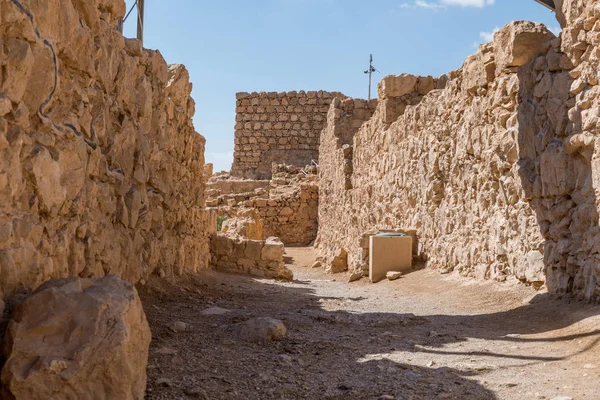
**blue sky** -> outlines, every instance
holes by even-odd
[[[374,86],[384,75],[406,73],[438,76],[461,66],[466,56],[475,52],[477,45],[491,39],[492,32],[513,20],[529,20],[544,23],[556,32],[560,29],[552,12],[530,0],[212,0],[146,0],[145,47],[160,50],[167,62],[186,64],[194,85],[193,96],[197,104],[194,121],[196,130],[207,138],[206,160],[215,164],[215,171],[231,169],[235,116],[235,92],[263,91],[318,90],[340,91],[352,97],[366,98],[368,83],[363,71],[367,69],[369,54],[373,53],[375,66],[381,73],[375,74]],[[126,36],[135,37],[135,14],[124,27]],[[129,7],[134,0],[127,0]]]

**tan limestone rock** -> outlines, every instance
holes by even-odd
[[[11,398],[28,400],[58,398],[94,398],[99,395],[105,398],[124,399],[144,399],[148,351],[151,335],[140,300],[134,287],[114,276],[93,280],[76,278],[72,279],[51,280],[42,286],[31,296],[16,307],[7,331],[6,344],[7,361],[2,371],[3,394]]]
[[[400,97],[413,91],[418,80],[418,77],[408,74],[402,74],[395,76],[387,76],[382,79],[378,87],[380,99],[384,99]]]
[[[494,48],[496,63],[500,72],[503,68],[512,67],[518,67],[523,65],[532,59],[535,55],[548,49],[550,40],[555,38],[554,34],[547,29],[544,25],[526,21],[516,21],[509,24],[499,31],[494,36]]]

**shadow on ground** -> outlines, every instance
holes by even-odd
[[[494,341],[524,342],[531,341],[568,341],[580,336],[523,338],[519,335],[540,334],[569,326],[599,312],[600,308],[579,304],[571,305],[547,298],[536,298],[534,303],[505,312],[472,316],[437,315],[421,317],[410,314],[378,313],[355,313],[344,311],[327,311],[322,308],[326,298],[317,297],[310,288],[275,284],[246,277],[209,272],[205,274],[184,277],[176,285],[154,280],[139,290],[153,333],[149,366],[148,399],[199,398],[192,393],[205,393],[209,399],[376,399],[386,395],[391,399],[497,399],[494,393],[469,377],[479,372],[413,365],[409,356],[404,363],[386,358],[386,354],[397,352],[410,353],[432,353],[432,361],[438,354],[449,354],[443,347],[447,344],[478,338]],[[284,340],[266,345],[248,343],[229,336],[223,328],[229,324],[263,316],[282,319],[290,332]],[[472,357],[481,356],[526,359],[534,363],[552,361],[557,358],[550,353],[546,356],[516,356],[489,351],[463,353]],[[199,312],[213,305],[233,310],[225,315],[205,316]],[[175,321],[184,321],[190,326],[185,332],[175,333],[168,328]],[[599,331],[584,334],[599,337]],[[362,301],[358,298],[346,301]]]

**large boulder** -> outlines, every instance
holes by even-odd
[[[70,399],[143,399],[146,385],[146,371],[151,333],[136,290],[132,285],[114,276],[108,276],[100,279],[55,279],[44,284],[31,296],[14,308],[5,339],[5,354],[7,361],[1,373],[3,398],[23,400]]]
[[[508,24],[494,35],[494,47],[497,70],[497,74],[501,73],[504,68],[519,67],[530,61],[535,55],[548,49],[550,41],[557,37],[542,24],[526,21],[514,21]]]

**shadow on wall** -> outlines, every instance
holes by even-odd
[[[210,398],[221,398],[225,390],[241,391],[248,399],[281,398],[362,399],[376,398],[384,394],[404,399],[497,399],[496,394],[470,377],[487,373],[467,366],[489,362],[498,365],[498,369],[518,370],[524,366],[539,365],[571,358],[594,349],[600,339],[600,330],[580,329],[558,336],[551,331],[569,327],[599,313],[598,307],[550,299],[550,295],[538,295],[535,302],[503,312],[478,315],[434,315],[421,317],[415,314],[329,310],[342,302],[356,303],[367,299],[359,298],[318,296],[312,289],[296,286],[278,286],[262,283],[251,278],[206,272],[183,284],[160,283],[160,289],[153,292],[150,285],[141,289],[140,293],[153,333],[150,364],[169,366],[157,350],[164,346],[172,348],[179,354],[190,354],[185,368],[177,372],[177,382],[200,378]],[[288,328],[288,337],[267,347],[230,338],[216,327],[245,320],[256,316],[266,316],[283,320]],[[149,385],[155,394],[178,396],[182,388],[176,383],[170,388],[160,384],[160,379],[172,372],[149,368]],[[443,355],[463,355],[470,360],[464,367],[421,367],[424,357],[444,363]],[[570,343],[577,338],[588,344],[567,353],[545,352],[544,343]],[[192,327],[181,336],[174,337],[165,322],[175,316]],[[198,314],[198,306],[210,307],[215,304],[232,311],[217,318]],[[482,339],[499,344],[498,348],[473,350],[470,339]],[[214,377],[213,371],[228,371],[226,383]],[[465,343],[464,352],[448,349],[447,344]],[[546,337],[521,337],[546,333]],[[511,350],[515,346],[520,346],[520,351]],[[182,306],[191,302],[195,307]]]
[[[547,63],[552,58],[540,56],[519,69],[518,76],[520,84],[518,116],[518,167],[525,198],[534,210],[544,241],[540,246],[548,289],[556,293],[579,293],[579,297],[590,300],[600,295],[597,279],[596,266],[600,261],[600,231],[596,197],[593,184],[592,157],[594,150],[594,142],[590,135],[582,133],[582,109],[575,106],[575,96],[570,92],[573,81],[568,71],[558,71],[550,66],[540,68],[539,63]]]

